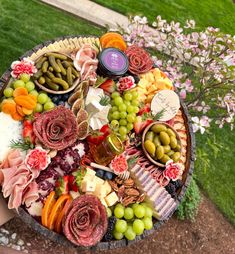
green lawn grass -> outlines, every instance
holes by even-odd
[[[102,29],[83,20],[75,17],[66,13],[34,0],[17,0],[13,1],[7,0],[0,0],[0,75],[10,66],[11,62],[15,60],[25,52],[44,41],[52,39],[59,36],[68,35],[91,34],[99,35],[102,33]]]
[[[194,19],[196,22],[199,29],[202,29],[209,26],[214,26],[219,28],[226,33],[235,34],[235,5],[232,0],[164,0],[108,0],[93,0],[96,2],[107,7],[117,11],[126,15],[130,14],[133,15],[143,15],[147,17],[150,21],[154,21],[157,15],[161,15],[165,19],[169,21],[174,20],[183,23],[188,19]]]

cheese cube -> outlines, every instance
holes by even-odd
[[[110,193],[107,197],[106,195],[105,200],[108,206],[112,206],[119,201],[118,197],[115,192]]]
[[[82,181],[82,186],[81,184],[82,192],[94,192],[96,187],[96,183],[93,181]]]
[[[108,207],[108,206],[105,200],[103,199],[105,198],[100,198],[101,203],[106,207]]]
[[[97,187],[96,188],[94,194],[95,195],[100,198],[104,198],[107,194],[106,195],[106,190],[104,186],[105,185],[101,185],[99,184],[95,186]]]
[[[103,185],[106,191],[106,195],[108,195],[112,190],[111,185],[107,182],[109,181],[105,181]]]

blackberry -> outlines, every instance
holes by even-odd
[[[109,216],[108,222],[108,226],[107,231],[103,238],[105,240],[103,241],[108,241],[108,242],[112,240],[113,240],[113,236],[112,231],[114,230],[115,224],[117,220],[115,216],[111,216],[110,218]]]
[[[170,182],[166,187],[165,187],[168,192],[172,197],[175,196],[176,190],[176,189],[174,184]]]
[[[176,190],[176,191],[181,187],[182,187],[183,184],[181,180],[178,180],[174,181],[170,181],[170,183],[174,185]]]
[[[113,240],[113,236],[111,231],[107,231],[103,238],[104,240],[104,241],[108,242],[112,240]]]
[[[113,231],[115,226],[115,224],[117,220],[115,216],[111,216],[110,218],[109,216],[108,223],[108,231]]]

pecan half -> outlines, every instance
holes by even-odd
[[[116,183],[113,181],[108,181],[112,189],[116,192],[118,192],[119,189],[117,183]]]
[[[133,188],[130,188],[125,190],[125,194],[128,196],[135,196],[136,197],[140,195],[139,191],[138,190]]]
[[[125,194],[125,186],[123,185],[118,189],[118,193],[117,193],[119,200],[122,200],[124,198]]]
[[[135,186],[133,185],[135,184],[133,179],[130,178],[124,181],[124,186],[128,188],[131,187]]]
[[[122,201],[122,203],[124,206],[128,206],[128,205],[136,202],[136,197],[132,196],[128,197],[130,196],[126,196]]]
[[[123,179],[122,180],[119,176],[115,178],[115,182],[120,185],[123,184],[124,180]]]

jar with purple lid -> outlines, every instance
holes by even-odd
[[[107,48],[103,50],[102,50],[98,56],[99,63],[98,66],[98,74],[102,76],[111,78],[112,79],[116,79],[124,75],[128,70],[129,66],[129,62],[127,57],[124,52],[121,51],[115,48]]]

